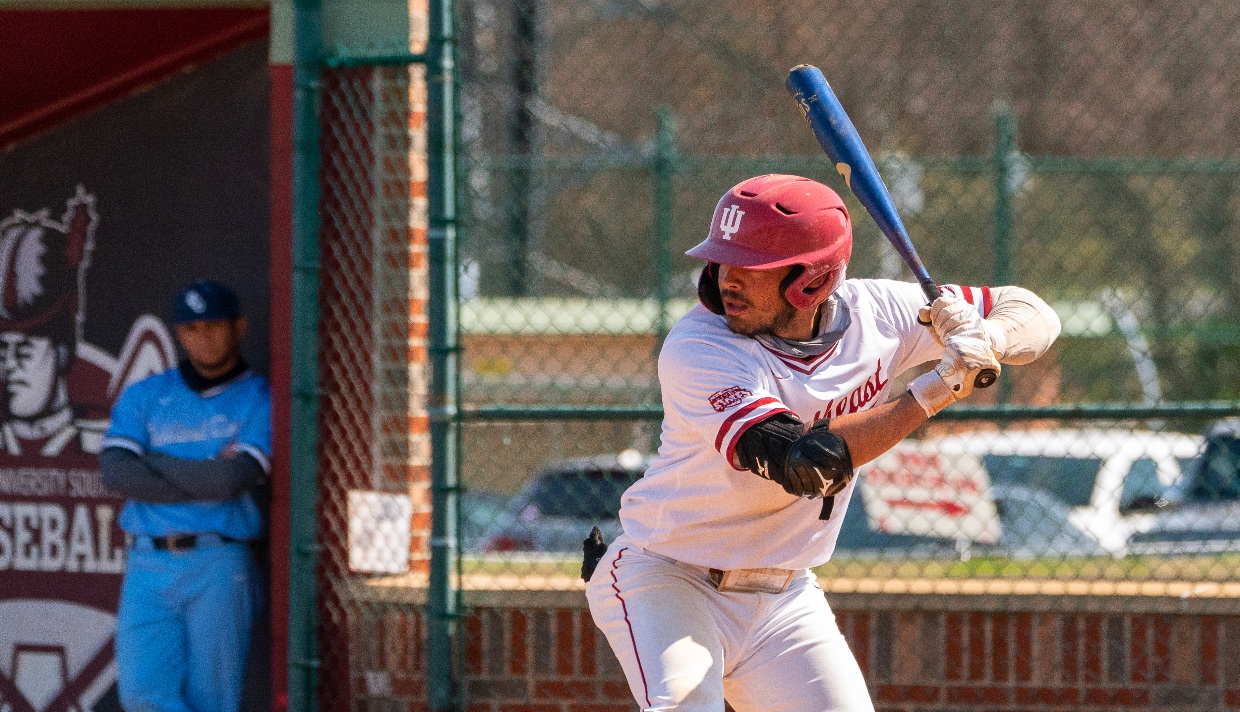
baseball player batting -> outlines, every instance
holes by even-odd
[[[851,220],[839,195],[826,185],[792,175],[763,175],[737,184],[717,203],[707,239],[686,254],[705,260],[698,287],[700,303],[672,327],[658,360],[665,415],[658,457],[644,476],[624,493],[620,515],[624,534],[605,548],[593,531],[582,570],[592,617],[611,643],[640,709],[719,712],[727,701],[737,711],[873,710],[865,682],[810,568],[829,561],[856,482],[857,468],[889,449],[940,410],[970,395],[980,370],[1030,362],[1045,353],[1059,333],[1059,320],[1043,300],[1024,288],[946,286],[928,310],[929,327],[917,322],[924,295],[917,283],[844,278],[852,244]],[[889,393],[898,374],[926,362],[938,362],[901,393]]]

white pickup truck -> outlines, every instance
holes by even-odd
[[[1009,429],[966,433],[904,442],[870,466],[877,476],[868,481],[863,468],[861,483],[872,528],[891,533],[953,537],[945,528],[959,526],[957,538],[984,544],[994,539],[997,522],[987,487],[1015,486],[1049,494],[1068,507],[1068,520],[1074,528],[1093,536],[1104,550],[1119,557],[1129,552],[1129,537],[1153,528],[1166,493],[1201,454],[1205,443],[1201,436],[1143,430],[1107,429]],[[924,466],[927,457],[939,464],[927,471]],[[900,482],[917,486],[902,493]]]

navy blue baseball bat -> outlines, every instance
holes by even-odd
[[[821,147],[832,161],[848,186],[913,273],[928,301],[932,302],[941,295],[941,291],[929,274],[904,226],[887,189],[869,153],[839,100],[818,68],[802,64],[789,71],[785,86],[793,97]],[[992,369],[982,369],[975,381],[975,386],[985,388],[997,381],[998,374]]]

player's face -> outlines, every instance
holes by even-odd
[[[180,324],[175,327],[177,338],[193,367],[203,377],[212,378],[224,375],[238,364],[241,357],[240,346],[246,327],[246,319],[221,319],[217,320],[203,320]]]
[[[4,385],[8,399],[8,410],[15,417],[30,418],[43,414],[50,407],[56,381],[58,364],[55,343],[48,337],[32,336],[19,332],[0,332],[0,359],[3,367]]]
[[[782,283],[791,270],[791,266],[768,270],[756,270],[724,265],[719,265],[718,282],[729,329],[738,334],[749,336],[768,334],[789,338],[809,339],[809,335],[794,333],[798,320],[798,313],[783,296]]]

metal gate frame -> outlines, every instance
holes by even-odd
[[[459,709],[461,701],[455,680],[454,642],[459,598],[452,588],[452,570],[457,564],[457,448],[458,398],[456,153],[457,133],[455,6],[452,0],[429,0],[427,52],[358,57],[323,57],[321,35],[322,0],[294,0],[294,48],[292,365],[290,521],[289,682],[288,709],[293,712],[317,711],[318,660],[316,575],[319,551],[317,525],[319,301],[320,165],[320,77],[325,67],[423,64],[427,69],[427,126],[430,290],[429,311],[429,407],[432,450],[432,522],[430,590],[428,596],[428,696],[431,710]]]

